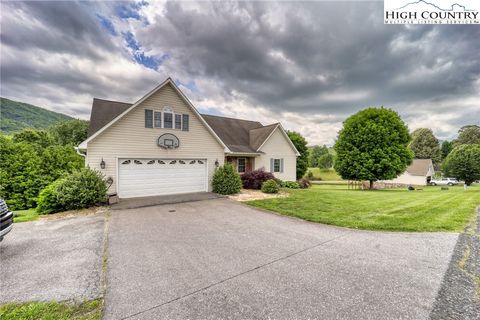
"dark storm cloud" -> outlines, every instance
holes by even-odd
[[[224,84],[223,88],[233,88],[249,96],[252,103],[266,105],[276,111],[294,110],[304,112],[341,112],[348,113],[366,105],[392,105],[409,103],[421,99],[475,94],[474,80],[479,78],[480,69],[480,40],[480,28],[476,26],[383,26],[381,3],[322,3],[270,4],[280,9],[280,23],[271,22],[267,14],[269,4],[211,4],[208,10],[202,11],[185,9],[180,3],[167,3],[164,19],[158,19],[156,24],[139,32],[139,39],[150,46],[164,48],[194,75],[201,77],[215,77]],[[364,92],[364,98],[349,99],[348,92]],[[338,95],[329,100],[328,96],[337,91]],[[163,37],[155,37],[162,32]]]
[[[283,121],[315,143],[331,143],[344,118],[366,106],[388,106],[397,110],[412,128],[420,126],[433,126],[431,121],[437,121],[433,130],[443,138],[451,137],[461,125],[478,122],[480,118],[480,29],[478,25],[412,26],[383,24],[383,2],[238,2],[174,2],[133,5],[127,3],[57,2],[2,2],[1,32],[2,54],[1,61],[2,95],[58,107],[60,111],[88,115],[91,96],[134,101],[170,74],[189,89],[197,107],[224,112],[242,111],[244,115],[261,109],[267,121]],[[119,15],[119,5],[134,9],[134,16]],[[138,58],[140,54],[156,62],[150,70]],[[142,52],[132,49],[122,36],[128,34]]]
[[[99,47],[107,49],[114,50],[115,47],[107,34],[101,31],[95,17],[87,12],[84,4],[75,2],[47,1],[34,1],[30,2],[2,2],[2,30],[0,38],[3,45],[10,46],[27,50],[31,48],[38,48],[46,51],[59,53],[64,52],[77,54],[83,56],[90,56],[93,60],[102,58],[95,49]]]

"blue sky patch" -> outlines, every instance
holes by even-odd
[[[137,63],[141,64],[146,67],[155,70],[167,60],[169,59],[169,55],[165,54],[159,57],[155,56],[151,56],[145,55],[145,53],[141,50],[141,46],[136,39],[132,32],[128,32],[122,33],[127,45],[127,47],[131,49],[133,57]]]
[[[124,4],[116,6],[115,11],[116,15],[120,18],[125,20],[130,19],[140,20],[141,18],[139,11],[141,7],[149,5],[147,1],[140,1],[142,2]]]
[[[198,89],[196,85],[195,81],[191,80],[189,82],[185,83],[184,83],[179,80],[175,80],[175,83],[180,86],[183,86],[187,88],[191,91],[196,93],[197,91],[198,93]]]
[[[97,19],[100,21],[101,26],[111,34],[111,35],[116,36],[118,35],[112,22],[112,21],[105,17],[98,14],[96,14]]]

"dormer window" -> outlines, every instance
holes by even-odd
[[[160,128],[180,130],[185,131],[189,131],[189,114],[178,114],[173,111],[170,107],[167,106],[163,108],[163,116],[161,111],[157,111],[153,110],[145,109],[145,128]]]

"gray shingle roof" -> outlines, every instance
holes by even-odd
[[[406,170],[409,174],[413,175],[422,176],[426,176],[430,167],[431,165],[432,167],[432,160],[430,159],[414,159],[411,165]]]
[[[217,135],[232,152],[247,153],[257,153],[258,149],[269,135],[276,128],[277,124],[273,124],[264,126],[258,121],[243,120],[239,119],[210,115],[203,114],[201,115]],[[94,98],[92,106],[88,136],[89,137],[99,130],[120,114],[129,108],[133,104],[108,100]]]
[[[90,118],[90,123],[88,133],[88,137],[89,137],[99,130],[119,115],[129,108],[133,104],[94,98],[93,100],[91,113]]]

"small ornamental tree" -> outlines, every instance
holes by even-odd
[[[242,185],[242,181],[239,175],[235,170],[231,163],[226,163],[222,166],[218,167],[215,171],[213,178],[212,185],[213,192],[220,194],[226,195],[233,194],[240,192]]]
[[[339,133],[335,146],[337,157],[334,165],[336,172],[340,174],[343,179],[352,180],[368,180],[372,190],[374,181],[392,179],[403,173],[411,162],[413,157],[412,151],[408,147],[410,136],[407,126],[395,111],[381,107],[382,108],[367,108],[348,118],[344,123],[344,127]]]
[[[288,136],[297,150],[301,154],[297,157],[296,164],[296,175],[297,179],[302,178],[305,174],[308,168],[309,158],[309,152],[307,146],[307,142],[303,136],[299,133],[292,131],[287,131]]]
[[[464,144],[466,145],[461,145],[454,148],[447,157],[444,164],[444,169],[447,176],[453,176],[459,180],[463,180],[468,185],[477,180],[480,180],[480,144]]]
[[[420,128],[415,130],[412,134],[412,142],[410,143],[410,147],[414,154],[414,157],[420,159],[431,159],[435,163],[440,163],[441,159],[441,152],[439,142],[437,138],[434,135],[431,129],[425,128]]]
[[[321,169],[329,169],[333,166],[334,158],[332,154],[328,153],[323,155],[318,159],[318,167]]]

